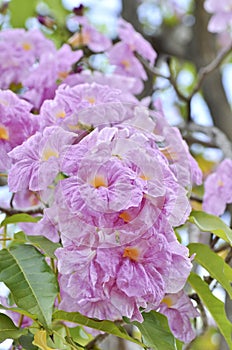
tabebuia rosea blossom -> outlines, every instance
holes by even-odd
[[[167,294],[162,301],[159,308],[159,312],[165,315],[168,319],[169,324],[170,328],[174,335],[182,341],[188,343],[194,339],[195,335],[191,325],[190,319],[198,316],[199,314],[197,310],[195,309],[188,296],[187,296],[182,289],[180,292],[173,294]]]
[[[227,204],[232,203],[232,182],[231,178],[232,166],[232,161],[229,159],[224,159],[219,165],[216,170],[216,171],[209,175],[206,179],[204,186],[205,190],[203,200],[203,209],[207,212],[211,214],[217,215],[221,215],[224,213]]]
[[[102,319],[117,320],[125,316],[133,320],[143,322],[143,313],[152,310],[162,310],[162,304],[168,295],[181,294],[193,264],[188,249],[177,240],[174,228],[184,223],[188,217],[191,209],[188,198],[188,191],[192,184],[201,182],[201,173],[177,130],[169,126],[160,112],[151,112],[128,93],[124,102],[122,92],[106,85],[84,83],[74,86],[62,85],[57,89],[55,99],[44,101],[39,118],[40,130],[8,153],[13,164],[9,171],[9,186],[11,191],[21,196],[24,202],[26,193],[36,193],[45,208],[43,218],[36,224],[23,223],[23,229],[31,235],[42,235],[54,242],[61,242],[61,246],[56,252],[61,300],[58,308],[68,311],[77,311],[87,316]],[[187,342],[192,336],[190,318],[197,315],[183,308],[177,315],[189,333],[187,339],[178,333],[177,337]]]

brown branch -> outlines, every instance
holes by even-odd
[[[17,209],[9,208],[0,207],[0,212],[4,213],[8,216],[11,216],[17,214],[24,214],[22,213],[31,215],[38,214],[43,214],[43,209],[41,208],[34,209],[28,210],[21,210]]]
[[[197,82],[193,90],[189,96],[189,99],[193,99],[192,98],[200,89],[206,76],[213,72],[215,70],[220,67],[220,66],[228,55],[232,52],[232,45],[228,46],[230,47],[224,48],[217,54],[217,55],[214,60],[210,62],[207,66],[200,68],[197,78]]]
[[[226,135],[218,128],[214,126],[206,126],[200,125],[193,123],[189,123],[187,124],[179,125],[179,128],[182,133],[183,137],[188,140],[189,134],[190,136],[195,138],[196,142],[197,143],[201,143],[201,141],[198,142],[197,134],[195,137],[193,133],[201,133],[207,136],[211,141],[211,142],[210,146],[214,145],[215,148],[217,148],[221,149],[224,155],[224,157],[232,159],[232,144]]]
[[[187,103],[189,103],[194,95],[200,90],[205,78],[222,64],[225,59],[232,51],[232,45],[228,46],[230,47],[224,48],[222,49],[215,58],[215,59],[205,66],[200,68],[198,73],[197,76],[196,83],[191,93],[187,96],[182,93],[179,88],[171,68],[170,62],[169,58],[167,61],[169,67],[170,75],[166,75],[161,73],[159,69],[156,67],[151,67],[147,61],[142,57],[138,54],[136,54],[136,55],[142,63],[154,76],[163,78],[169,80],[175,90],[177,94],[180,99]]]

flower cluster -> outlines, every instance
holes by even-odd
[[[186,222],[191,209],[187,195],[193,183],[201,184],[201,173],[177,129],[169,126],[160,110],[150,110],[134,96],[138,91],[138,86],[146,77],[145,71],[133,52],[137,52],[153,65],[156,55],[150,45],[125,21],[119,21],[119,36],[121,41],[113,46],[105,39],[103,48],[99,48],[99,36],[84,18],[77,18],[82,27],[78,37],[82,36],[81,46],[86,45],[93,51],[108,50],[109,61],[115,66],[114,72],[109,76],[87,70],[69,75],[70,66],[81,58],[82,51],[72,51],[70,47],[65,45],[58,51],[39,33],[20,32],[23,42],[19,51],[20,63],[24,60],[23,50],[31,52],[24,66],[26,72],[16,69],[13,78],[1,87],[6,88],[13,83],[21,83],[25,89],[20,93],[21,99],[11,91],[0,91],[0,107],[3,111],[0,116],[0,143],[6,158],[4,171],[9,170],[8,182],[10,190],[15,194],[14,203],[18,206],[40,205],[44,217],[36,224],[22,224],[23,229],[31,235],[43,235],[54,242],[60,242],[62,246],[56,252],[61,300],[59,308],[68,311],[78,311],[89,317],[113,320],[120,319],[124,316],[142,322],[142,312],[157,310],[167,315],[174,335],[184,341],[190,341],[194,336],[189,319],[196,316],[196,312],[187,296],[182,293],[192,265],[187,248],[178,242],[173,228]],[[61,72],[65,73],[63,83],[55,84]],[[31,115],[32,104],[38,110],[38,115]],[[13,128],[20,128],[21,133],[14,136]],[[72,46],[78,41],[77,36],[71,39]],[[175,316],[182,327],[175,327]],[[51,70],[46,68],[51,62]],[[31,100],[31,104],[22,99]],[[9,61],[6,70],[11,66]],[[8,32],[13,36],[13,30]]]

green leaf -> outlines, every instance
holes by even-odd
[[[50,325],[53,305],[58,289],[55,275],[53,273],[45,261],[44,257],[33,247],[29,245],[20,245],[0,251],[0,280],[4,282],[11,291],[15,302],[19,308],[21,308],[29,312],[37,317],[39,321],[43,324],[45,328]]]
[[[28,214],[24,213],[20,214],[15,214],[11,216],[10,216],[3,220],[0,227],[5,226],[9,224],[15,224],[21,222],[34,222],[34,223],[38,222],[41,218],[40,216],[34,217]]]
[[[23,348],[25,350],[37,350],[38,348],[38,347],[32,344],[32,343],[34,339],[34,335],[29,332],[27,335],[23,335],[18,339],[19,343]]]
[[[43,251],[45,255],[51,258],[56,258],[54,254],[55,250],[62,246],[58,243],[55,243],[43,236],[37,236],[25,235],[24,232],[20,231],[14,235],[14,239],[13,243],[18,243],[16,242],[25,243],[30,243]]]
[[[232,280],[232,268],[218,255],[214,252],[207,246],[203,244],[199,243],[192,243],[187,246],[191,255],[196,253],[195,260],[208,271],[211,276],[217,280],[228,293],[231,299],[232,297],[232,288],[231,284]]]
[[[56,320],[68,321],[71,322],[88,327],[102,331],[106,333],[114,335],[120,338],[122,338],[128,340],[137,344],[141,346],[145,346],[142,343],[135,339],[129,336],[126,331],[123,327],[111,321],[105,320],[100,320],[89,318],[77,312],[67,312],[59,310],[60,311],[56,311],[53,315],[53,318]]]
[[[15,307],[5,307],[5,306],[0,304],[0,309],[8,311],[12,311],[21,314],[19,315],[23,315],[35,320],[36,320],[36,317],[30,313],[22,309]]]
[[[220,331],[224,337],[230,349],[232,349],[232,342],[231,338],[232,334],[232,324],[228,319],[225,312],[224,303],[214,296],[210,290],[208,285],[199,276],[194,273],[191,273],[188,279],[188,281],[192,287],[196,292],[213,317]]]
[[[176,341],[169,328],[168,322],[166,317],[160,313],[153,311],[148,312],[150,313],[143,313],[144,320],[142,324],[136,321],[132,322],[131,323],[137,326],[141,333],[143,341],[146,346],[150,347],[155,350],[177,350]]]
[[[36,0],[29,0],[31,1],[25,0],[11,0],[9,3],[10,17],[10,21],[12,26],[16,28],[21,27],[25,27],[25,23],[27,18],[30,17],[35,16],[35,8],[38,1]]]
[[[25,329],[20,329],[17,327],[15,325],[11,319],[6,315],[2,313],[0,313],[0,342],[2,342],[7,339],[17,339],[22,335],[27,333],[27,330]]]
[[[198,228],[202,231],[207,232],[211,232],[217,236],[221,238],[232,245],[232,231],[219,217],[200,211],[193,211],[190,216],[189,221],[197,225]]]

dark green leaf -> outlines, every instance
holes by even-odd
[[[214,296],[210,290],[208,284],[202,280],[199,276],[194,273],[191,273],[188,279],[188,281],[192,287],[196,292],[213,317],[220,331],[224,337],[227,342],[230,349],[232,349],[232,342],[231,338],[232,334],[232,324],[228,319],[225,312],[224,303]]]
[[[72,322],[81,325],[102,331],[109,334],[112,334],[120,338],[122,338],[138,344],[142,346],[144,345],[142,343],[137,340],[129,336],[126,331],[123,327],[111,321],[105,320],[103,321],[89,318],[77,312],[67,312],[63,311],[59,310],[61,311],[56,311],[53,315],[54,320],[59,320]]]
[[[25,350],[37,350],[38,348],[38,347],[32,344],[32,343],[34,339],[34,335],[30,333],[26,334],[28,335],[23,335],[18,339],[19,343],[23,348]]]
[[[41,323],[46,327],[51,321],[53,305],[58,289],[55,275],[53,273],[45,261],[44,257],[33,247],[29,245],[19,245],[8,249],[3,249],[0,253],[0,281],[3,281],[10,290],[13,296],[14,300],[18,307],[27,311],[36,316]]]
[[[227,264],[224,261],[220,256],[215,253],[207,246],[203,244],[197,243],[191,243],[188,247],[191,255],[196,253],[195,260],[208,271],[211,276],[217,280],[228,293],[232,299],[232,288],[231,284],[232,280],[232,268]]]
[[[25,329],[20,329],[17,327],[15,325],[11,319],[6,315],[2,313],[0,313],[0,342],[2,342],[7,339],[16,339],[20,337],[22,335],[27,333],[27,330]]]
[[[202,231],[207,232],[211,232],[217,236],[221,238],[232,245],[232,231],[220,218],[210,214],[200,211],[193,211],[190,216],[189,221],[197,225],[198,228]]]
[[[149,313],[143,313],[144,322],[140,323],[136,321],[132,322],[132,324],[136,325],[140,331],[142,335],[142,337],[144,344],[151,348],[155,350],[177,350],[176,340],[170,331],[168,323],[167,318],[163,315],[154,311],[150,311]]]
[[[21,222],[34,222],[34,223],[38,222],[41,218],[42,217],[34,217],[30,215],[25,213],[20,213],[22,214],[17,214],[10,216],[3,220],[0,227],[4,226],[8,224],[15,224]]]

